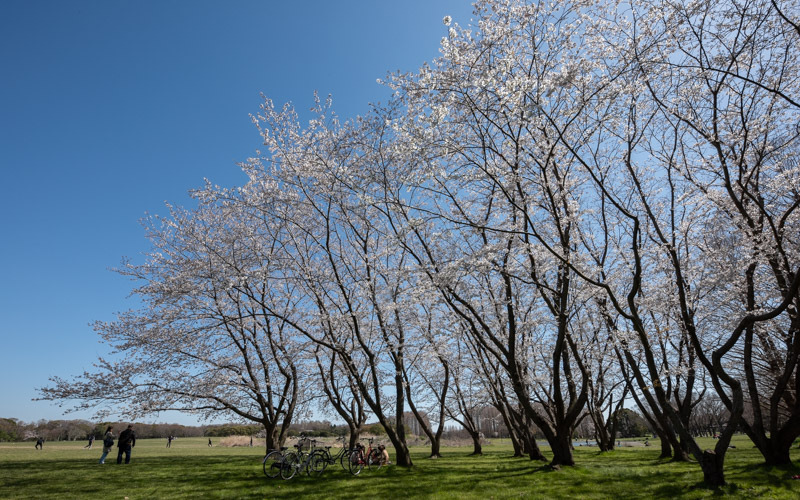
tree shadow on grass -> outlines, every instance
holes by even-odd
[[[800,465],[793,463],[782,465],[771,465],[761,462],[763,463],[745,464],[740,465],[736,464],[730,466],[730,470],[737,470],[750,473],[755,472],[771,473],[776,472],[784,472],[788,474],[793,475],[800,473]]]
[[[68,495],[76,493],[75,484],[92,484],[93,489],[97,481],[112,487],[120,484],[153,489],[160,483],[169,483],[180,489],[196,490],[218,486],[242,481],[242,471],[257,467],[251,457],[212,456],[182,457],[146,457],[137,458],[134,451],[130,464],[116,464],[116,455],[109,455],[105,464],[98,464],[97,457],[90,460],[48,459],[35,461],[3,461],[2,488],[20,492],[20,496],[33,488],[43,496]]]
[[[766,488],[776,488],[787,491],[800,491],[800,480],[790,479],[794,476],[800,474],[800,466],[793,463],[784,465],[771,465],[764,463],[758,463],[754,464],[733,464],[726,467],[726,477],[733,485],[740,477],[746,477],[748,482],[756,486]]]

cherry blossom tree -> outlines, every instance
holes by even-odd
[[[96,323],[95,328],[105,342],[115,350],[113,360],[102,359],[96,369],[70,381],[55,377],[52,386],[42,389],[42,399],[76,401],[78,409],[94,408],[98,405],[113,403],[126,415],[134,418],[167,410],[188,411],[212,418],[222,415],[260,423],[266,431],[268,449],[277,448],[283,441],[294,416],[307,405],[307,380],[301,378],[305,347],[302,339],[288,324],[264,313],[266,308],[284,310],[292,307],[290,298],[273,294],[271,289],[272,249],[257,238],[232,205],[218,202],[202,190],[197,192],[198,208],[193,210],[171,208],[169,218],[153,217],[147,220],[147,232],[153,248],[144,264],[127,263],[118,271],[140,283],[133,293],[143,302],[141,309],[118,314],[117,321]]]
[[[279,308],[270,309],[269,313],[290,324],[310,341],[336,355],[373,415],[377,417],[394,446],[397,465],[412,466],[403,419],[406,405],[405,380],[407,332],[404,305],[412,283],[404,278],[405,255],[397,250],[381,225],[381,218],[372,207],[357,175],[361,167],[360,158],[374,150],[371,144],[358,143],[364,137],[358,127],[339,123],[330,110],[330,102],[317,101],[316,116],[305,129],[300,126],[296,114],[289,106],[277,111],[267,99],[256,119],[270,155],[250,159],[246,169],[251,178],[240,205],[250,208],[253,225],[278,217],[291,229],[284,234],[273,236],[281,241],[286,272],[297,287],[293,295],[297,307],[287,315]],[[278,184],[283,191],[281,206],[276,208],[273,193],[262,188]],[[367,135],[366,140],[379,140]]]
[[[571,102],[559,94],[582,71],[579,41],[585,34],[583,11],[576,5],[532,5],[522,2],[479,2],[475,5],[481,31],[477,33],[453,25],[442,43],[442,57],[415,75],[399,75],[390,83],[398,92],[405,114],[401,117],[387,116],[399,137],[397,143],[408,148],[406,169],[382,177],[398,184],[384,190],[397,220],[398,234],[421,269],[442,292],[450,306],[467,324],[478,345],[505,369],[523,413],[546,435],[554,454],[553,465],[572,465],[571,433],[582,414],[589,393],[580,331],[571,325],[578,313],[574,302],[582,293],[568,262],[581,257],[575,253],[578,237],[575,223],[581,216],[580,194],[587,179],[568,151],[541,121],[543,108],[564,117],[572,116]],[[404,188],[415,194],[390,197]]]
[[[800,93],[800,67],[793,56],[800,47],[800,39],[791,20],[797,18],[797,4],[757,1],[727,4],[705,3],[654,5],[667,15],[637,39],[635,57],[650,96],[681,140],[682,150],[673,156],[675,170],[709,206],[711,224],[723,228],[703,247],[703,265],[726,271],[724,285],[733,292],[726,302],[729,307],[738,304],[734,317],[743,318],[729,337],[720,340],[710,359],[697,342],[699,356],[711,375],[715,388],[736,422],[741,417],[745,398],[753,409],[753,415],[740,423],[770,464],[789,463],[789,445],[800,433],[800,407],[794,392],[799,378],[797,346],[800,265],[797,243],[798,174],[796,156],[800,131],[797,127],[800,112],[796,98]],[[691,322],[696,309],[679,294],[684,325]],[[741,368],[727,368],[721,358],[739,355]],[[675,276],[682,290],[691,285],[680,273]],[[756,368],[766,362],[768,370]]]
[[[319,409],[324,413],[329,413],[332,407],[338,417],[345,421],[350,432],[348,449],[355,448],[368,416],[363,399],[353,379],[347,371],[341,367],[337,354],[322,348],[318,344],[314,350],[314,356],[318,372],[317,380],[320,385],[325,396],[319,400]]]

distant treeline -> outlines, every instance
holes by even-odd
[[[0,442],[32,440],[41,437],[48,441],[71,441],[88,439],[91,434],[100,439],[108,426],[113,426],[118,433],[132,422],[103,422],[95,423],[85,420],[43,420],[27,423],[15,418],[0,418]],[[236,435],[263,437],[263,426],[230,423],[198,426],[187,426],[178,424],[158,423],[139,423],[133,422],[138,438],[145,439],[149,438],[184,437],[222,437]],[[348,435],[348,428],[343,425],[335,425],[328,421],[310,421],[293,424],[289,431],[289,436],[297,436],[301,434],[313,437],[330,437]],[[366,425],[366,433],[385,433],[379,424]]]
[[[48,441],[70,441],[88,439],[91,434],[100,439],[108,426],[113,426],[117,433],[121,432],[130,422],[103,422],[95,423],[84,420],[43,420],[27,423],[15,418],[0,418],[0,441],[17,441],[32,440],[41,437]],[[178,437],[200,437],[205,435],[205,431],[216,426],[186,426],[178,424],[168,424],[164,423],[150,424],[133,422],[138,438],[159,438],[171,435]]]
[[[27,423],[14,418],[0,418],[0,442],[32,440],[41,437],[48,441],[71,441],[88,439],[91,434],[100,439],[108,426],[113,426],[117,433],[124,429],[130,422],[107,422],[93,423],[86,420],[42,420],[32,423]],[[133,422],[138,438],[197,437],[222,437],[236,435],[264,437],[264,427],[259,425],[232,423],[196,426],[162,423],[149,424]],[[312,437],[340,437],[350,435],[347,425],[336,425],[326,420],[311,420],[290,425],[288,437],[297,437],[301,435]],[[623,437],[643,436],[652,432],[647,423],[638,413],[623,408],[620,412],[618,436]],[[487,413],[485,418],[478,419],[480,433],[487,438],[508,438],[508,430],[503,424],[498,425],[499,416]],[[468,439],[469,435],[460,427],[447,427],[442,437],[448,439]],[[361,430],[362,434],[380,436],[387,433],[379,423],[364,424]],[[423,436],[410,413],[407,417],[407,432],[411,435]],[[577,428],[576,437],[591,437],[589,430]]]

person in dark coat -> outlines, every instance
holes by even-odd
[[[38,437],[36,441],[36,443],[35,448],[40,450],[44,448],[43,447],[44,440],[42,437]]]
[[[118,449],[117,464],[121,464],[123,453],[125,454],[125,464],[129,464],[132,450],[135,445],[136,438],[132,423],[119,435],[118,444]]]

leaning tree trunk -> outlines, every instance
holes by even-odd
[[[509,428],[509,433],[512,444],[514,451],[514,457],[520,457],[524,456],[524,448],[518,435],[518,433],[510,429]]]
[[[542,454],[536,442],[535,434],[531,429],[530,423],[529,419],[520,412],[510,409],[510,419],[507,425],[510,424],[514,427],[508,427],[512,438],[512,443],[515,443],[515,456],[523,456],[527,454],[531,460],[539,460],[546,461],[546,459]],[[518,442],[514,442],[514,433],[517,436]]]
[[[614,445],[613,436],[609,435],[609,434],[603,422],[599,419],[593,419],[595,426],[595,437],[596,443],[601,452],[605,452],[610,451],[614,449]]]
[[[523,443],[523,451],[529,456],[530,460],[546,461],[546,459],[542,453],[536,441],[535,433],[531,431],[529,427],[526,427],[520,431]]]
[[[523,446],[521,442],[520,434],[517,428],[516,419],[514,415],[506,414],[505,408],[499,404],[495,405],[495,407],[500,413],[502,417],[509,434],[510,439],[514,450],[514,457],[524,457]]]
[[[413,463],[410,454],[405,437],[405,427],[402,418],[402,411],[396,412],[401,417],[395,417],[395,427],[392,427],[383,415],[379,415],[379,420],[387,434],[388,438],[394,446],[396,458],[396,465],[406,467],[412,467]],[[398,395],[402,396],[402,391],[398,391]],[[402,397],[397,398],[402,402]],[[398,411],[400,409],[398,404]]]
[[[440,444],[443,427],[442,422],[445,413],[441,410],[439,417],[438,430],[434,432],[419,412],[412,398],[411,385],[408,381],[407,375],[403,373],[406,390],[407,402],[419,426],[430,442],[431,448],[430,458],[441,458],[440,451]],[[447,388],[448,372],[446,369],[445,380],[445,393]],[[441,408],[443,409],[444,405],[441,399]]]
[[[404,440],[399,439],[395,432],[392,432],[387,434],[395,449],[396,459],[397,466],[410,467],[414,465],[411,459],[410,452]]]

